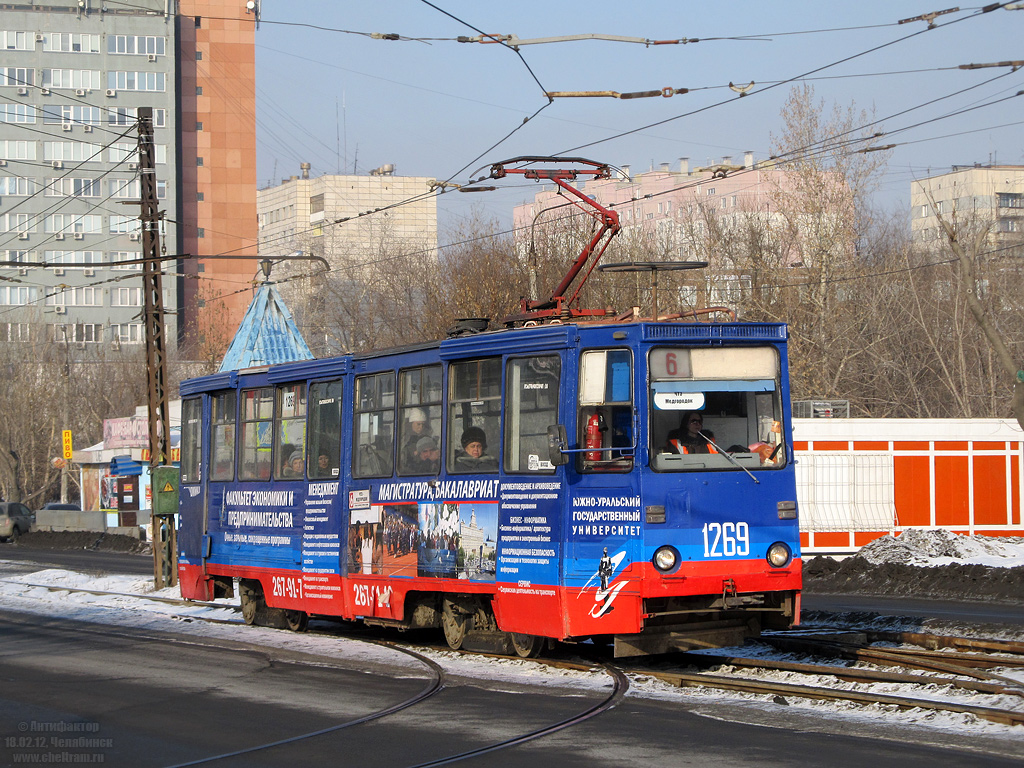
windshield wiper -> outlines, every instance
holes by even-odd
[[[726,458],[735,466],[748,474],[755,484],[759,484],[759,481],[750,470],[743,466],[726,451],[719,446],[715,441],[702,431],[698,430],[698,432],[718,453]]]

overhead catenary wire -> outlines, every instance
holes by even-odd
[[[453,99],[465,101],[495,109],[522,112],[505,104],[476,99],[460,94],[452,93],[401,82],[340,66],[333,62],[327,62],[287,51],[260,45],[259,47],[277,54],[291,57],[307,62],[351,73],[357,75]],[[953,71],[963,69],[966,65],[947,66],[907,70],[899,70],[801,78],[800,82],[814,82],[838,79],[884,77],[932,72]],[[579,121],[548,114],[540,116],[542,119],[591,128],[599,127],[595,123]],[[692,94],[700,91],[730,88],[728,84],[692,86],[687,89]],[[294,120],[290,115],[279,108],[271,100],[266,102],[267,108],[275,110],[290,120]],[[289,142],[285,148],[297,162],[304,159],[294,152],[294,142]],[[302,122],[296,121],[302,132],[313,140],[318,141]],[[764,80],[761,85],[789,82],[789,80]],[[702,145],[699,141],[691,143]]]
[[[942,97],[936,98],[886,117],[871,121],[850,131],[862,130],[869,126],[932,104],[938,101],[958,95],[964,92],[987,84],[1013,73],[1002,73],[982,83],[973,85]],[[349,221],[403,205],[407,201],[402,201],[382,208],[333,221],[331,225],[341,224]],[[778,163],[784,161],[788,158],[798,155],[806,159],[816,145],[808,145],[807,147],[797,148],[782,156],[778,156],[773,159]],[[834,151],[837,144],[828,145],[824,142],[835,142],[847,134],[841,134],[836,136],[826,137],[822,140],[823,147],[819,147],[817,151]],[[690,185],[684,185],[646,196],[649,197],[660,196],[685,188]],[[918,127],[944,119],[941,116],[914,125]],[[847,139],[845,143],[857,143],[875,137],[865,137],[857,139]],[[412,200],[420,199],[424,196],[418,196]],[[885,135],[884,132],[878,135]]]
[[[842,61],[846,61],[857,57],[865,54],[874,50],[878,50],[879,48],[894,44],[896,42],[900,42],[900,40],[905,40],[909,38],[928,30],[922,30],[920,31],[906,36],[896,41],[891,41],[887,43],[882,46],[877,46],[873,48],[842,60]],[[803,76],[799,76],[780,81],[775,81],[779,84],[793,82],[802,78],[810,79],[809,75],[806,72]],[[987,6],[980,12],[988,12],[997,8],[1000,7],[1000,4],[996,4],[991,6]],[[811,71],[814,72],[819,71],[827,68],[831,66],[835,66],[838,62],[832,62],[834,63],[825,66]],[[474,160],[463,167],[467,167],[476,161]],[[651,126],[644,126],[646,127],[636,130],[644,130]],[[959,19],[955,21],[960,21],[964,19]],[[881,25],[884,26],[893,26],[891,25]],[[564,150],[567,152],[573,150]],[[448,179],[454,178],[454,175]],[[591,146],[589,145],[580,145],[583,146]],[[762,91],[767,89],[762,88]],[[623,134],[616,134],[619,135],[625,135]],[[964,18],[970,18],[969,16]],[[722,102],[725,103],[730,103],[728,102]],[[596,143],[601,143],[599,142],[593,142]]]
[[[347,221],[351,219],[349,218],[345,218],[347,219],[339,220],[340,221]],[[367,212],[367,214],[360,214],[363,215],[369,215],[370,213],[371,212]],[[473,162],[475,161],[471,161],[471,163]],[[885,26],[884,24],[883,26]],[[391,207],[390,205],[389,207]]]
[[[901,37],[872,47],[862,51],[814,68],[799,75],[769,84],[748,94],[741,94],[739,98],[760,94],[783,85],[799,81],[806,77],[906,41],[941,27],[947,27],[998,9],[1007,3],[997,3],[981,9],[978,13],[914,32]],[[556,153],[560,155],[571,153],[648,129],[698,114],[730,102],[734,99],[712,104],[678,115],[653,122],[640,127],[617,133],[615,135],[571,147]]]
[[[333,27],[306,22],[276,20],[261,14],[259,19],[203,15],[206,19],[287,27],[297,27],[362,37],[375,40],[388,41],[431,43],[435,42],[474,43],[492,43],[518,40],[518,44],[565,43],[574,43],[582,40],[604,42],[638,44],[648,48],[661,45],[719,41],[748,41],[761,42],[780,37],[834,34],[895,27],[914,21],[927,21],[927,13],[913,18],[881,23],[753,33],[740,35],[702,35],[698,37],[666,38],[645,38],[599,33],[573,34],[553,37],[521,40],[515,33],[493,34],[479,32],[477,39],[465,36],[445,37],[435,37],[418,34],[403,34],[396,32],[380,32]],[[935,13],[935,16],[955,11],[981,11],[994,5],[1009,10],[1021,10],[1024,6],[1018,2],[1009,2],[975,7],[951,9]],[[105,5],[151,12],[152,8],[118,0],[106,0]]]
[[[698,185],[703,180],[696,180],[680,187],[675,187],[670,190],[658,193],[648,194],[639,198],[634,197],[629,200],[622,203],[609,204],[613,207],[635,203],[643,199],[650,199],[665,194],[672,191],[676,191]],[[357,269],[376,264],[403,257],[404,256],[397,256],[392,259],[375,260],[361,263],[357,265],[353,265],[349,268]],[[517,229],[513,228],[512,230],[505,230],[497,234],[496,236],[516,233]],[[807,158],[807,147],[790,154],[796,154],[803,151],[802,158]],[[830,151],[835,147],[825,146],[817,151]],[[467,241],[463,241],[456,244],[450,244],[451,246],[464,244],[479,238],[474,238]],[[853,143],[863,141],[860,139],[847,140],[847,143]],[[450,246],[446,245],[438,247],[440,251]],[[935,118],[926,122],[934,122],[943,118]],[[784,158],[780,158],[780,162],[792,162]]]
[[[34,228],[46,216],[51,215],[65,206],[82,202],[90,203],[88,198],[66,196],[60,198],[52,205],[35,214],[31,214]],[[63,179],[79,170],[84,164],[111,147],[116,143],[116,139],[85,160],[79,161],[80,163],[59,178]],[[15,205],[11,210],[15,209],[31,199],[37,197],[53,185],[44,185],[44,186]],[[103,173],[99,178],[102,178],[116,169],[134,154],[132,152],[114,166]],[[13,242],[13,238],[5,241],[0,240],[0,248]],[[93,210],[97,204],[91,204],[89,210]],[[89,215],[89,211],[84,212],[80,216]]]

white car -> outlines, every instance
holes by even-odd
[[[0,542],[16,539],[20,534],[29,532],[36,516],[28,507],[18,502],[0,502]]]

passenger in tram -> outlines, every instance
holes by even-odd
[[[461,443],[464,453],[457,456],[455,461],[456,467],[459,471],[491,471],[497,469],[497,460],[493,457],[486,454],[487,444],[485,431],[478,427],[469,427],[463,432]]]
[[[432,430],[425,412],[420,408],[412,408],[407,415],[407,425],[404,431],[405,438],[402,449],[402,467],[412,468],[416,462],[417,444],[423,437],[432,437]]]
[[[420,438],[416,444],[414,457],[409,467],[414,474],[436,474],[439,468],[440,460],[440,450],[434,438],[429,436]]]
[[[708,445],[708,438],[713,440],[714,436],[712,432],[703,429],[703,418],[700,412],[690,411],[684,411],[678,428],[673,430],[668,433],[665,449],[668,453],[689,454],[705,454],[716,451]]]
[[[290,454],[286,463],[282,471],[282,478],[301,478],[303,475],[303,466],[304,462],[303,455],[301,450],[295,450]]]

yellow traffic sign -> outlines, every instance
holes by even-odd
[[[63,456],[64,459],[72,459],[72,430],[62,430]]]

